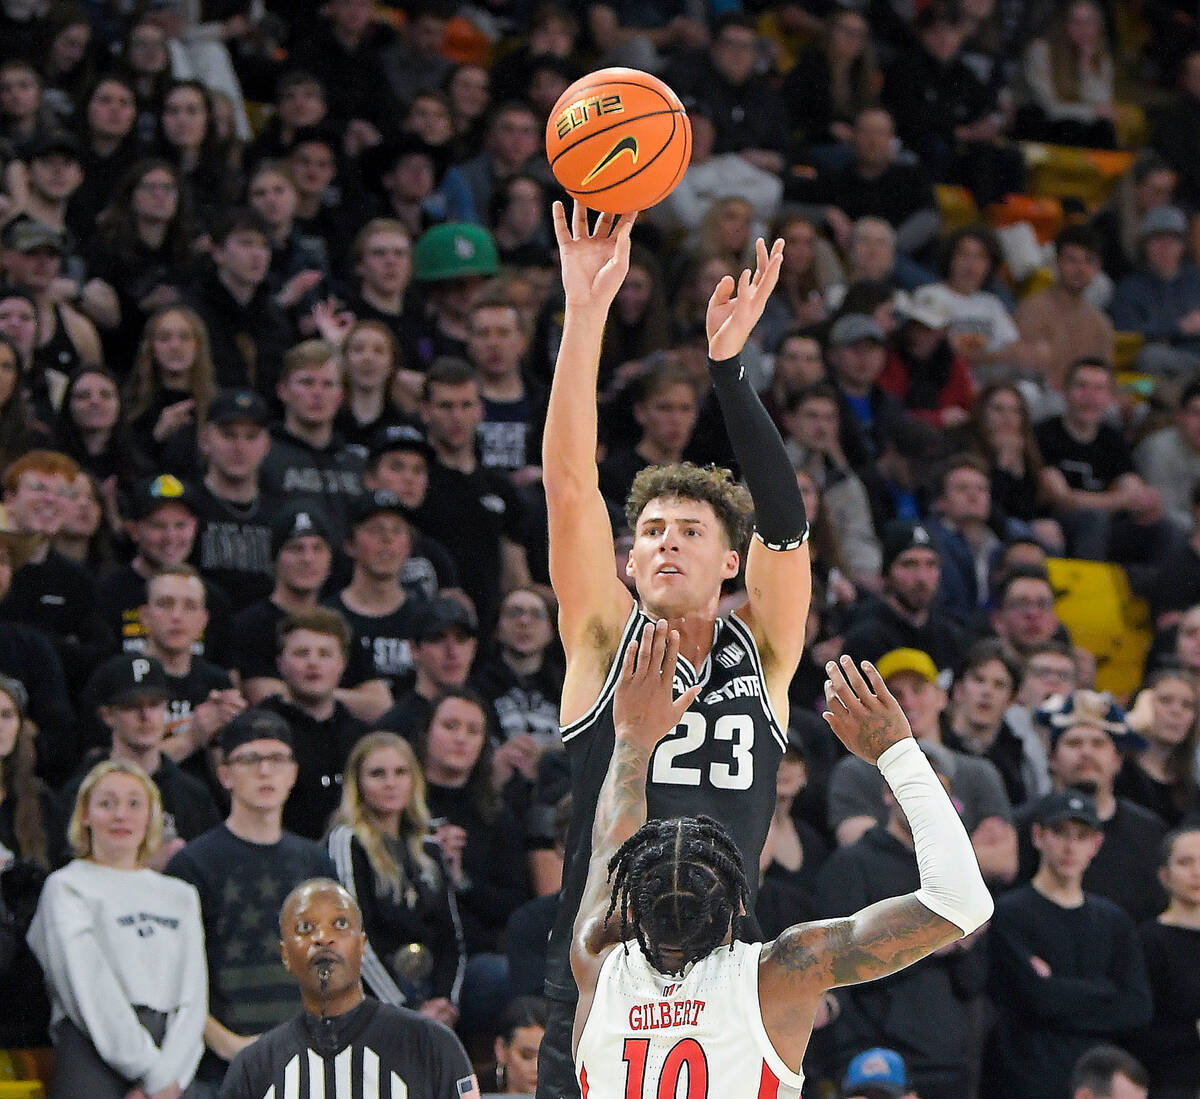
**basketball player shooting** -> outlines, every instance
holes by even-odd
[[[792,1099],[801,1095],[801,1064],[822,995],[830,988],[886,977],[983,925],[994,907],[964,828],[944,788],[913,737],[907,719],[874,667],[864,661],[861,672],[848,656],[826,665],[826,720],[849,751],[878,766],[912,826],[921,883],[918,892],[878,902],[847,918],[793,925],[768,944],[733,941],[732,922],[745,908],[749,893],[736,848],[723,828],[707,816],[647,821],[646,777],[653,753],[682,718],[692,692],[672,698],[680,638],[661,621],[646,625],[625,650],[614,701],[615,745],[595,814],[590,865],[570,951],[580,995],[574,1025],[575,1065],[583,1097],[677,1096],[682,1076],[689,1099],[711,1096]]]
[[[685,464],[648,467],[635,477],[625,512],[635,537],[626,568],[637,592],[636,601],[616,574],[609,515],[599,489],[597,464],[597,374],[605,319],[628,268],[632,218],[601,214],[590,232],[585,208],[576,203],[570,224],[562,204],[555,203],[554,215],[566,300],[563,335],[552,384],[543,443],[543,475],[549,514],[550,574],[559,602],[559,628],[568,663],[561,703],[562,738],[570,761],[575,812],[567,841],[562,899],[547,958],[548,1027],[540,1052],[538,1096],[547,1099],[577,1095],[570,1046],[576,991],[568,960],[572,929],[587,872],[594,810],[613,747],[612,695],[624,649],[651,620],[664,619],[680,637],[674,686],[690,702],[648,766],[646,797],[650,818],[711,815],[732,834],[736,859],[756,888],[756,870],[774,806],[776,770],[787,743],[788,687],[801,655],[811,591],[807,519],[796,479],[779,434],[740,367],[738,357],[779,277],[784,242],[756,242],[757,268],[722,280],[710,300],[706,319],[712,382],[746,488],[726,470]],[[747,602],[725,620],[717,615],[722,583],[737,576],[744,549]]]

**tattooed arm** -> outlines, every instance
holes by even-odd
[[[966,833],[945,790],[913,738],[906,718],[874,667],[864,661],[862,675],[847,656],[826,665],[826,719],[847,748],[880,768],[911,826],[922,883],[919,891],[873,904],[846,918],[792,926],[762,952],[759,983],[764,1025],[785,1060],[798,1064],[804,1052],[816,1000],[826,989],[887,977],[976,929],[990,917],[992,904]]]
[[[620,912],[606,920],[610,899],[608,864],[619,848],[646,820],[646,778],[650,759],[657,742],[673,730],[700,689],[697,685],[673,701],[672,687],[679,647],[679,635],[662,620],[645,626],[639,641],[631,641],[626,649],[614,696],[615,746],[599,796],[593,826],[589,872],[575,922],[570,961],[582,999],[593,991],[605,949],[619,940]]]

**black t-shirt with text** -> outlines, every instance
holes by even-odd
[[[394,696],[409,684],[413,676],[413,664],[410,644],[421,613],[422,601],[407,598],[394,612],[381,615],[364,615],[349,609],[341,592],[326,601],[326,605],[338,611],[347,619],[355,633],[358,644],[374,669],[372,677],[387,680]]]
[[[191,489],[198,523],[192,562],[201,574],[221,587],[235,608],[245,607],[269,594],[273,586],[273,561],[270,545],[270,523],[283,504],[282,498],[261,494],[247,504],[235,503],[216,496],[202,481]]]
[[[1120,431],[1107,424],[1101,424],[1094,439],[1086,443],[1078,441],[1067,430],[1062,416],[1055,416],[1035,426],[1036,437],[1044,461],[1048,465],[1059,469],[1072,489],[1090,492],[1101,492],[1107,489],[1121,476],[1133,470],[1131,453]]]

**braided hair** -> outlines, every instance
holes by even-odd
[[[660,972],[676,975],[717,948],[729,930],[733,919],[750,898],[739,850],[721,824],[709,816],[651,820],[624,842],[609,862],[608,871],[613,887],[606,921],[619,906],[621,913],[621,937],[627,953],[631,927],[646,958]],[[666,963],[661,952],[665,942],[682,955],[677,969]]]

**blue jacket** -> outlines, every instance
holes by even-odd
[[[1200,267],[1185,263],[1174,278],[1165,280],[1143,267],[1122,278],[1116,287],[1111,308],[1112,319],[1117,330],[1141,332],[1149,341],[1167,342],[1200,350],[1200,338],[1182,333],[1178,323],[1185,314],[1200,307]]]

